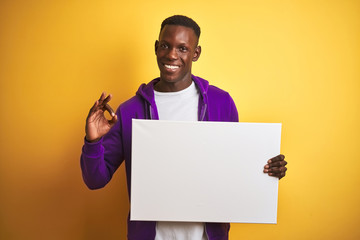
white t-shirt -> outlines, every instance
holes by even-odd
[[[199,93],[193,81],[192,84],[186,89],[176,92],[160,92],[154,91],[155,100],[160,120],[193,121],[198,121],[198,113]],[[156,225],[156,235],[155,240],[208,240],[205,230],[205,226],[204,223],[194,222],[165,222],[159,221]]]
[[[176,92],[160,92],[154,91],[155,101],[157,108],[160,120],[165,120],[188,121],[198,121],[198,113],[199,93],[193,81],[192,84],[187,88],[183,90]]]

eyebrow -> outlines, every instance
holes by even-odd
[[[178,44],[176,45],[178,46],[190,46],[191,44],[187,42],[182,42]],[[164,40],[159,40],[159,43],[165,43],[170,45],[170,43],[168,41]]]

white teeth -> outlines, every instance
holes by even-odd
[[[171,69],[176,69],[180,67],[178,66],[168,65],[164,64],[165,67]]]

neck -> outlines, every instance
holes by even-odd
[[[182,80],[174,82],[171,82],[164,80],[160,77],[160,81],[154,86],[154,89],[159,92],[175,92],[180,91],[185,89],[191,85],[192,81],[191,74],[190,76]]]

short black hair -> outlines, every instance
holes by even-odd
[[[165,26],[166,25],[178,25],[191,28],[192,29],[193,29],[198,39],[200,38],[200,33],[201,33],[199,25],[192,19],[188,17],[181,15],[176,15],[169,17],[164,20],[161,25],[160,34],[161,32]]]

